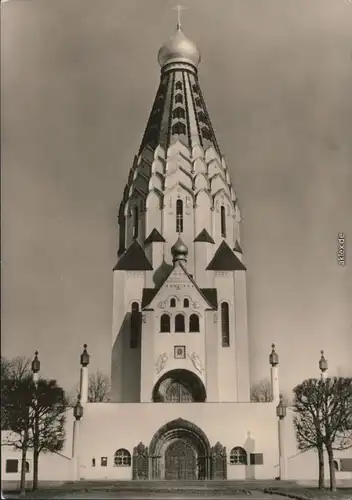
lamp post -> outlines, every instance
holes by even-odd
[[[286,479],[286,461],[284,445],[284,422],[286,415],[287,411],[287,407],[283,400],[283,397],[280,393],[279,399],[279,403],[276,408],[276,414],[278,418],[278,431],[279,453],[279,474],[280,480]]]
[[[31,365],[32,375],[33,373],[34,391],[34,419],[33,452],[33,484],[32,489],[35,490],[38,488],[38,471],[39,449],[39,412],[38,389],[38,385],[40,366],[40,362],[38,358],[38,351],[35,351],[35,355]]]
[[[75,420],[74,419],[73,430],[72,452],[73,466],[74,467],[73,474],[73,480],[78,481],[80,478],[80,474],[79,451],[79,433],[80,421],[83,416],[83,411],[84,413],[83,407],[81,404],[81,395],[79,394],[77,398],[76,406],[74,406],[73,413]]]
[[[82,404],[86,403],[88,400],[89,383],[88,368],[90,357],[87,351],[87,344],[84,344],[84,348],[82,353],[80,357],[81,370],[80,385],[80,400]]]
[[[324,352],[325,351],[321,350],[321,357],[319,361],[319,368],[321,372],[321,379],[324,380],[327,378],[328,372],[328,362],[326,358],[324,356]]]
[[[272,350],[269,356],[269,362],[271,366],[271,385],[272,401],[278,404],[280,399],[279,384],[279,378],[278,369],[279,361],[279,357],[275,350],[275,345],[273,342],[272,346]]]

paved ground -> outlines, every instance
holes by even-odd
[[[150,492],[143,494],[143,492],[125,492],[121,491],[117,492],[107,492],[101,491],[99,492],[89,492],[85,493],[81,492],[69,493],[61,493],[56,496],[50,496],[51,499],[58,500],[93,500],[97,499],[106,500],[120,499],[131,500],[149,500],[153,498],[157,500],[193,500],[196,498],[200,500],[217,500],[221,499],[232,500],[270,500],[274,498],[273,496],[256,491],[253,491],[251,495],[246,494],[244,493],[219,495],[206,494],[198,493],[197,495],[187,496],[187,491],[182,495],[179,493]],[[16,494],[8,495],[6,498],[11,499],[19,498]],[[27,498],[30,499],[30,494],[27,494]]]
[[[228,500],[269,500],[273,498],[273,496],[258,492],[253,492],[252,495],[241,494],[233,495],[234,496],[228,495],[223,496],[221,495],[211,496],[199,494],[197,495],[189,496],[185,493],[184,495],[170,493],[168,494],[162,493],[158,494],[156,492],[144,495],[142,492],[134,493],[130,492],[126,493],[122,492],[90,492],[88,493],[66,494],[62,496],[53,498],[65,500],[111,499],[142,500],[149,500],[152,498],[159,500],[193,500],[197,498],[200,500],[206,499],[207,500],[217,500],[226,498]]]

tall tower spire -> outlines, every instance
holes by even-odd
[[[163,365],[170,355],[164,352],[164,337],[159,335],[158,323],[162,332],[201,332],[197,349],[188,368],[206,376],[209,381],[209,401],[246,401],[249,396],[249,374],[245,267],[242,261],[239,230],[240,212],[228,170],[220,151],[200,87],[198,73],[201,56],[197,47],[181,30],[181,6],[177,6],[177,31],[159,48],[158,59],[161,69],[159,86],[141,144],[128,178],[119,212],[120,242],[119,259],[114,269],[114,302],[112,376],[115,398],[121,401],[150,401],[155,373],[154,354],[158,352]],[[191,303],[200,312],[199,316],[184,311]],[[160,307],[178,308],[174,317],[174,308],[166,317]],[[207,357],[200,363],[200,354],[208,345]],[[216,311],[220,316],[219,322],[209,311]],[[125,341],[126,335],[130,336],[129,347]],[[143,322],[138,324],[142,310]],[[200,327],[200,316],[205,323]],[[198,400],[199,393],[192,395]],[[130,321],[121,320],[130,317]]]

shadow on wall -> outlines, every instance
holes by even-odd
[[[243,446],[247,453],[247,463],[245,467],[245,479],[248,480],[255,479],[255,465],[251,463],[251,457],[252,455],[255,451],[255,441],[252,437],[250,431],[247,431],[247,438]]]
[[[140,402],[140,381],[141,359],[141,351],[140,338],[138,343],[138,347],[132,349],[130,346],[131,312],[126,313],[114,343],[112,351],[111,390],[112,402]]]
[[[168,264],[164,259],[162,263],[159,267],[155,272],[153,276],[153,280],[156,287],[159,287],[165,280],[171,272],[173,268],[173,266],[169,264]]]

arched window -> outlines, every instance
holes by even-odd
[[[196,97],[198,98],[195,98],[195,102],[196,106],[201,107],[201,102],[200,98]]]
[[[187,298],[185,298],[183,304],[184,308],[188,308],[189,306],[189,299]]]
[[[199,111],[201,112],[198,112],[198,117],[199,121],[204,122],[205,124],[206,120],[206,116],[204,112],[203,111]]]
[[[127,467],[131,466],[131,456],[128,450],[124,449],[120,449],[115,452],[114,459],[114,466],[123,467]]]
[[[183,95],[179,93],[178,92],[175,96],[175,103],[183,103]]]
[[[182,233],[183,231],[183,201],[179,199],[176,202],[176,232],[178,233]]]
[[[185,318],[183,314],[177,314],[175,318],[175,332],[185,332]]]
[[[198,315],[194,314],[193,313],[190,317],[189,322],[189,332],[199,332],[199,319]]]
[[[167,314],[162,314],[160,320],[160,332],[165,333],[170,333],[171,327],[170,320],[170,316]]]
[[[199,93],[199,88],[197,84],[193,84],[192,86],[193,90],[195,93]]]
[[[230,455],[230,464],[235,465],[247,465],[247,454],[245,450],[241,447],[236,447],[231,450]]]
[[[222,205],[220,209],[221,225],[221,236],[224,238],[226,238],[226,218],[225,207],[223,206]]]
[[[175,298],[171,298],[170,301],[170,306],[171,308],[175,308],[176,306],[176,300]]]
[[[230,343],[229,334],[229,306],[227,302],[223,302],[221,305],[221,323],[222,343],[222,347],[229,347]]]
[[[210,140],[210,138],[211,138],[209,129],[207,127],[203,127],[201,130],[203,138]]]
[[[136,205],[134,208],[134,233],[133,237],[136,238],[138,237],[139,225],[139,209]]]
[[[177,81],[175,86],[176,90],[180,90],[182,89],[182,85],[181,81]]]
[[[131,308],[131,313],[130,336],[130,348],[138,348],[139,344],[140,335],[141,327],[141,315],[139,309],[139,305],[137,302],[133,302]]]
[[[184,109],[180,107],[176,107],[173,111],[172,116],[173,114],[173,118],[184,118],[185,116],[185,111]]]
[[[178,122],[172,126],[172,134],[185,134],[186,132],[186,128],[185,124],[181,123],[182,122]]]

